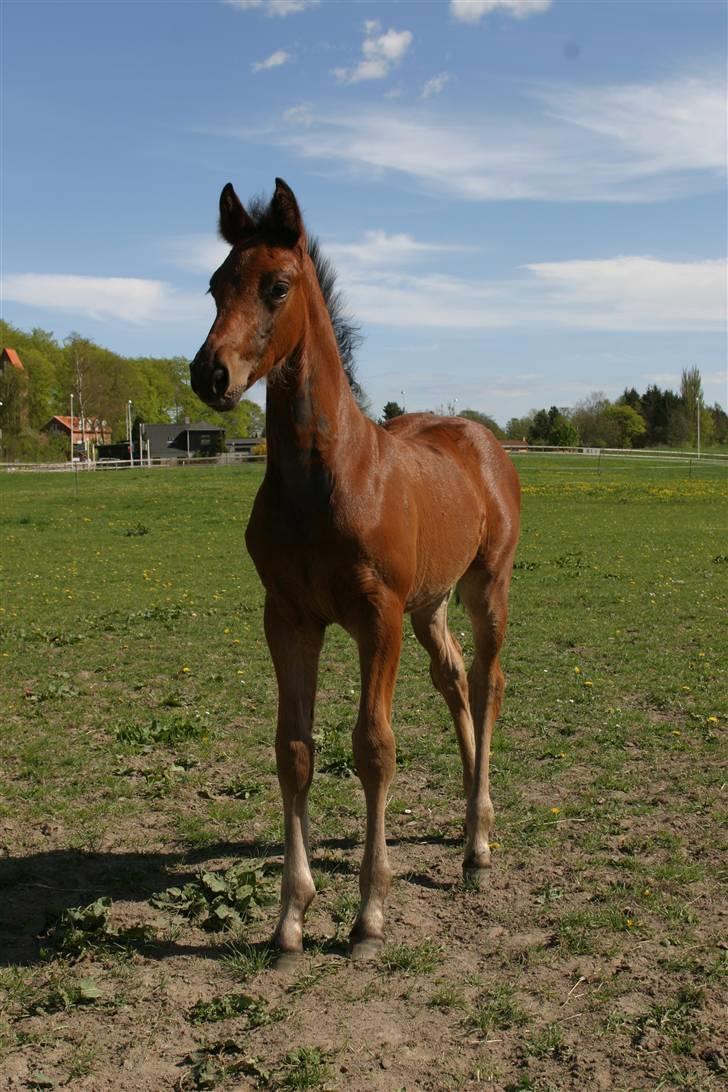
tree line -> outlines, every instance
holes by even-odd
[[[503,428],[487,413],[471,409],[460,410],[452,403],[435,411],[445,415],[457,415],[479,421],[489,427],[498,439],[526,442],[530,444],[561,447],[580,446],[609,448],[696,447],[699,427],[701,447],[728,444],[728,415],[717,402],[711,408],[704,405],[701,374],[697,367],[683,369],[679,394],[652,384],[641,395],[635,387],[627,389],[613,402],[603,392],[595,392],[571,408],[535,409],[525,416],[511,418]],[[383,407],[382,420],[386,421],[406,411],[397,402],[391,401]]]
[[[0,424],[3,461],[50,461],[67,457],[67,443],[42,431],[54,415],[69,416],[71,394],[74,399],[74,416],[108,422],[114,441],[125,441],[127,406],[131,400],[133,420],[149,423],[178,423],[204,421],[224,427],[229,438],[263,435],[265,413],[251,400],[242,400],[236,409],[223,415],[212,411],[195,396],[189,384],[189,362],[184,358],[123,357],[76,333],[59,342],[53,334],[37,328],[28,333],[0,320],[0,348],[10,347],[16,350],[24,367],[23,373],[8,365],[0,379]]]
[[[60,341],[41,328],[26,332],[0,320],[0,346],[16,349],[24,366],[23,373],[9,365],[0,377],[1,460],[48,461],[67,457],[67,442],[42,431],[54,415],[69,416],[71,394],[76,415],[108,422],[114,441],[125,441],[127,406],[131,400],[133,420],[149,423],[180,423],[203,420],[224,427],[229,438],[264,435],[264,412],[253,402],[244,398],[235,410],[220,415],[199,401],[189,385],[189,362],[184,358],[123,357],[76,333]],[[696,367],[683,370],[679,393],[652,384],[641,394],[632,387],[613,402],[602,393],[594,393],[571,408],[541,408],[500,426],[488,413],[474,409],[458,410],[453,403],[434,412],[474,419],[488,426],[498,438],[553,446],[628,447],[696,447],[699,416],[702,446],[728,444],[728,416],[718,404],[705,407],[700,372]],[[395,401],[386,403],[380,419],[386,420],[406,411]],[[367,398],[357,383],[354,394],[367,412]]]

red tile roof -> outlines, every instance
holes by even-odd
[[[24,370],[23,365],[17,353],[13,348],[2,348],[2,352],[0,355],[0,359],[3,363],[8,362],[13,366],[19,370]]]
[[[96,418],[84,418],[84,427],[82,431],[82,418],[74,415],[73,422],[73,440],[74,444],[82,442],[83,438],[94,442],[107,443],[111,442],[111,428],[106,422]],[[60,424],[67,433],[71,434],[71,417],[67,415],[55,415],[43,429],[48,431],[55,422]]]

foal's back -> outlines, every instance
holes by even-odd
[[[415,571],[407,601],[409,611],[452,587],[473,563],[496,574],[503,565],[510,566],[518,535],[520,498],[519,479],[508,455],[487,427],[463,418],[435,416],[431,414],[406,414],[386,424],[381,446],[382,465],[387,469],[390,516],[401,529],[402,548],[412,552]]]

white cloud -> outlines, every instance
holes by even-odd
[[[78,316],[96,320],[117,320],[136,325],[160,321],[177,323],[190,321],[203,322],[210,312],[209,301],[203,297],[180,293],[165,282],[141,278],[26,273],[5,276],[0,287],[0,293],[4,300],[41,308],[71,312]]]
[[[252,65],[253,72],[271,69],[285,64],[290,58],[290,54],[283,50],[277,50],[265,59]]]
[[[472,279],[434,273],[405,274],[388,268],[369,269],[363,261],[341,280],[357,319],[373,325],[415,329],[449,328],[455,330],[547,328],[616,331],[723,331],[726,323],[726,263],[721,260],[673,262],[640,256],[530,264],[506,279]]]
[[[288,15],[298,13],[308,8],[319,6],[320,0],[222,0],[227,5],[242,10],[250,10],[257,9],[261,10],[269,17],[284,17]]]
[[[531,15],[546,12],[550,7],[553,0],[451,0],[450,7],[451,13],[458,21],[474,23],[479,21],[485,15],[499,9],[518,19],[523,19]]]
[[[361,81],[385,78],[404,56],[411,44],[413,37],[411,31],[397,31],[392,28],[381,34],[376,33],[381,29],[377,21],[367,20],[364,25],[365,36],[362,46],[363,59],[353,68],[335,68],[332,73],[339,82],[353,84]]]
[[[636,159],[635,172],[678,169],[726,169],[726,97],[725,78],[723,74],[715,79],[685,77],[654,84],[632,84],[608,86],[598,90],[564,86],[540,91],[536,94],[552,117],[614,145]]]
[[[428,80],[424,85],[421,94],[421,99],[427,99],[441,93],[449,80],[449,75],[446,73],[441,73],[436,76]]]
[[[402,265],[432,253],[449,253],[466,250],[464,246],[421,242],[404,233],[389,234],[382,230],[366,231],[362,240],[351,243],[326,242],[324,248],[327,255],[339,261],[361,265],[387,267]]]
[[[191,234],[176,237],[163,243],[162,248],[163,254],[169,264],[186,271],[204,274],[209,277],[222,263],[230,252],[229,245],[210,234]]]
[[[399,172],[432,189],[473,200],[534,199],[538,200],[635,202],[656,201],[713,189],[723,184],[726,168],[726,136],[723,79],[720,74],[712,77],[671,79],[658,84],[593,86],[587,91],[565,85],[532,91],[528,112],[453,119],[422,111],[371,110],[310,113],[305,136],[296,131],[276,130],[271,139],[297,151],[301,156],[342,162],[353,169]],[[339,78],[352,82],[352,72],[341,69]]]
[[[561,326],[569,321],[564,309],[574,308],[578,325],[604,329],[645,330],[720,330],[726,326],[727,281],[725,261],[717,259],[688,262],[671,262],[643,256],[623,256],[609,259],[533,263],[523,267],[535,276],[546,305],[562,313],[557,321]]]

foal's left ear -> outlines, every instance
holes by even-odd
[[[292,247],[303,237],[304,233],[303,221],[298,204],[292,190],[282,179],[276,177],[276,187],[270,208],[276,229],[280,233],[285,245]]]

